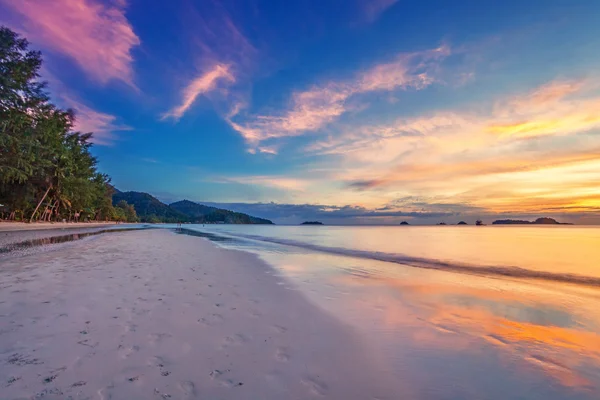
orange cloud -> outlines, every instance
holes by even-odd
[[[53,51],[66,55],[76,62],[86,73],[99,82],[106,83],[111,80],[121,80],[133,86],[132,49],[141,43],[125,15],[124,2],[119,1],[107,4],[94,0],[0,0],[21,16],[21,25],[18,29],[23,30],[28,39]]]
[[[598,212],[598,190],[594,190],[595,184],[600,181],[600,143],[594,130],[600,129],[600,97],[595,90],[597,86],[593,80],[575,80],[571,81],[554,81],[526,93],[491,102],[487,111],[479,104],[463,111],[449,110],[408,118],[400,118],[388,124],[342,127],[339,134],[332,133],[324,140],[318,140],[304,148],[305,152],[325,155],[335,180],[348,183],[347,189],[340,198],[359,188],[365,202],[383,204],[392,197],[417,196],[441,196],[452,202],[468,203],[491,212]]]

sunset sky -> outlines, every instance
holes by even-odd
[[[0,0],[0,22],[27,37],[33,48],[42,50],[45,61],[43,74],[54,102],[77,110],[79,130],[96,132],[94,152],[99,158],[101,171],[110,174],[117,189],[148,192],[167,202],[185,199],[219,204],[286,224],[314,218],[333,223],[432,223],[549,216],[567,222],[600,224],[600,2],[595,0],[468,0],[464,1],[368,0],[171,0]]]

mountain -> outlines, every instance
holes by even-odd
[[[112,200],[115,205],[122,200],[133,205],[141,222],[164,222],[171,223],[184,222],[207,223],[248,224],[274,224],[269,220],[255,217],[245,214],[203,205],[186,200],[181,201],[168,205],[163,203],[154,197],[147,193],[139,192],[121,192],[115,189]]]
[[[189,217],[187,215],[176,210],[163,203],[154,197],[147,193],[130,191],[131,192],[124,192],[116,191],[113,195],[113,204],[116,205],[119,201],[124,200],[129,204],[133,205],[141,222],[166,222],[170,223],[185,222],[189,221]]]
[[[200,204],[187,200],[184,200],[169,204],[169,206],[174,209],[190,217],[195,218],[201,217],[216,211],[219,210],[217,207],[208,206]]]
[[[536,219],[534,222],[523,220],[513,220],[509,219],[505,220],[497,220],[492,223],[497,225],[508,224],[506,225],[515,224],[531,224],[554,225],[572,225],[567,223],[561,223],[551,218],[545,217]]]
[[[270,220],[254,217],[246,214],[204,205],[187,200],[184,200],[170,204],[171,208],[187,216],[191,221],[201,223],[215,223],[238,224],[274,224]]]

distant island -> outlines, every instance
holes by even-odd
[[[318,221],[306,221],[302,223],[300,224],[302,225],[325,225],[322,222]]]
[[[403,221],[399,224],[402,225],[410,225],[407,221]]]
[[[516,220],[509,219],[503,220],[496,220],[491,224],[498,225],[511,225],[515,224],[516,225],[527,224],[550,225],[573,225],[569,223],[561,223],[552,218],[543,217],[535,220],[536,221]]]
[[[461,221],[456,225],[468,225],[465,221]]]

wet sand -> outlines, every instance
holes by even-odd
[[[0,260],[0,398],[89,399],[304,399],[317,398],[340,399],[393,399],[392,382],[353,329],[341,323],[312,304],[269,266],[252,254],[220,248],[201,238],[175,234],[164,229],[103,234],[74,242],[52,251]]]
[[[78,222],[80,223],[72,222],[68,223],[58,222],[39,222],[29,223],[0,221],[0,232],[16,231],[39,230],[53,230],[58,229],[81,228],[103,227],[119,225],[128,225],[125,223],[115,224],[115,222]]]

